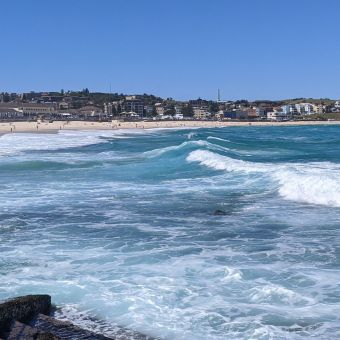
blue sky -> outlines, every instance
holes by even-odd
[[[183,99],[202,97],[216,99],[217,87],[221,89],[223,99],[279,99],[291,97],[318,97],[340,98],[340,0],[122,0],[21,0],[0,0],[1,45],[0,50],[0,91],[20,92],[34,90],[80,89],[87,87],[92,91],[109,91],[110,82],[113,92],[134,93],[151,93],[164,97]]]

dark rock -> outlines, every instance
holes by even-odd
[[[112,339],[102,335],[94,333],[90,331],[85,330],[78,327],[69,322],[61,321],[48,316],[47,315],[39,314],[31,323],[32,326],[42,331],[50,333],[62,339],[83,340],[83,339],[100,340],[107,340]]]
[[[8,330],[12,322],[16,320],[24,323],[29,321],[36,315],[40,313],[47,314],[50,312],[51,306],[51,297],[48,295],[26,295],[28,296],[19,297],[6,301],[0,304],[0,336],[6,331]]]
[[[118,326],[112,338],[83,329],[71,323],[55,319],[51,315],[51,297],[48,295],[27,295],[29,296],[19,297],[0,303],[0,338],[14,340],[60,340],[58,339],[67,340],[107,340],[111,339],[120,340],[155,340],[153,338],[131,330]]]
[[[216,215],[227,215],[227,213],[225,211],[217,209],[218,210],[215,210],[213,214]]]
[[[7,336],[7,340],[25,340],[58,340],[61,338],[55,336],[50,333],[42,332],[42,331],[24,324],[17,321],[15,321],[12,325],[9,333]]]

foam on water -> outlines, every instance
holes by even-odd
[[[247,173],[265,173],[280,183],[279,192],[282,197],[290,200],[336,207],[340,207],[340,169],[339,165],[327,162],[323,163],[290,164],[284,163],[283,164],[257,163],[235,159],[205,150],[195,150],[188,155],[187,161],[192,162],[196,162],[216,170],[224,170],[229,172],[233,171]]]
[[[170,151],[174,151],[192,147],[206,147],[207,149],[218,150],[226,151],[229,150],[228,148],[216,145],[203,140],[197,140],[195,141],[188,141],[184,142],[179,145],[176,145],[162,148],[158,149],[154,149],[149,151],[144,152],[144,155],[148,157],[157,157],[161,155]]]
[[[71,148],[91,145],[105,142],[107,138],[128,138],[135,135],[146,134],[148,130],[142,130],[136,129],[132,130],[126,129],[121,129],[117,130],[83,130],[81,131],[63,130],[53,133],[46,134],[42,133],[37,134],[33,133],[13,133],[0,136],[1,149],[0,150],[0,156],[5,155],[15,154],[19,152],[34,150],[57,150],[67,148]]]
[[[333,127],[283,129],[250,127],[218,129],[146,131],[63,131],[57,135],[14,135],[0,137],[0,150],[8,152],[6,157],[0,157],[0,298],[33,293],[48,293],[58,306],[57,316],[106,335],[118,336],[121,326],[163,339],[190,340],[225,339],[336,339],[340,337],[339,179],[340,167],[339,128]],[[331,144],[317,143],[327,137]]]

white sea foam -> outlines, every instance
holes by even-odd
[[[239,171],[248,173],[255,172],[261,172],[265,171],[269,169],[268,165],[259,163],[253,163],[246,161],[235,159],[215,153],[210,151],[204,150],[196,150],[191,152],[187,158],[187,161],[192,162],[197,162],[210,168],[217,170],[224,170],[230,172],[235,171]]]
[[[334,170],[330,169],[328,171],[325,169],[321,173],[317,174],[310,171],[298,172],[282,170],[272,176],[278,180],[280,184],[279,191],[280,195],[285,198],[291,200],[335,207],[340,207],[340,179],[339,172],[333,173]]]
[[[41,150],[58,150],[66,148],[71,148],[103,143],[109,138],[129,138],[134,135],[144,134],[148,131],[141,129],[121,129],[117,130],[71,130],[62,130],[55,134],[33,133],[18,133],[6,134],[0,137],[0,156],[15,154],[26,151]]]
[[[144,152],[143,155],[151,158],[153,157],[157,157],[163,154],[171,151],[180,150],[186,147],[193,147],[197,146],[200,147],[204,147],[208,149],[224,151],[226,151],[230,149],[224,147],[213,144],[203,140],[198,140],[196,141],[187,141],[180,144],[152,150]]]
[[[0,155],[9,155],[31,150],[56,150],[60,149],[84,146],[99,143],[105,141],[100,138],[104,134],[100,133],[86,133],[82,131],[61,131],[60,133],[54,134],[46,134],[20,133],[7,134],[0,137]]]
[[[208,136],[207,139],[210,139],[217,140],[230,143],[231,141],[230,140],[217,137],[212,136]]]
[[[316,302],[311,298],[305,297],[298,293],[281,286],[270,284],[271,285],[266,285],[262,287],[256,287],[251,290],[250,299],[252,302],[261,303],[279,304],[294,305],[300,305],[313,304]]]
[[[274,181],[279,184],[278,189],[279,194],[284,198],[289,200],[334,207],[340,207],[340,166],[336,164],[328,162],[322,163],[306,163],[308,164],[292,163],[277,164],[269,163],[259,163],[240,160],[225,156],[206,150],[195,150],[189,154],[186,161],[193,162],[197,162],[200,164],[216,170],[223,170],[229,172],[240,172],[248,174],[265,173]]]
[[[225,270],[225,276],[223,279],[223,281],[228,282],[237,282],[241,280],[242,278],[242,272],[239,270],[235,268],[226,267]]]

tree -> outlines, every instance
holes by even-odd
[[[183,116],[186,117],[193,117],[194,114],[192,106],[190,104],[186,104],[188,105],[183,106],[182,111]]]
[[[157,111],[155,106],[154,105],[152,111],[151,116],[156,117],[157,115]]]
[[[218,112],[219,110],[219,104],[216,102],[211,102],[209,106],[209,112],[214,113]]]
[[[170,115],[173,116],[177,113],[176,112],[175,108],[173,104],[169,105],[165,112],[166,115]]]

